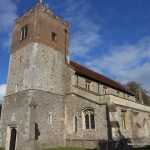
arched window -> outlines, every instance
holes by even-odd
[[[91,114],[90,118],[91,120],[91,129],[95,129],[95,125],[94,114]]]
[[[83,111],[84,123],[84,124],[85,127],[83,128],[88,129],[95,129],[95,124],[94,111],[91,109],[87,109]]]

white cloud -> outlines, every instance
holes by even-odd
[[[2,41],[3,50],[4,49],[8,49],[9,51],[10,47],[10,46],[12,42],[12,32],[11,32],[7,34],[2,38],[1,42]]]
[[[14,13],[9,12],[5,13],[5,12],[1,14],[0,13],[0,18],[1,22],[0,27],[0,31],[7,32],[11,30],[13,26],[14,21],[17,17],[18,16]]]
[[[96,44],[101,42],[101,40],[100,35],[97,34],[97,30],[95,30],[95,31],[89,28],[89,30],[87,31],[78,31],[72,35],[71,46],[71,51],[73,56],[83,57],[89,52],[96,46],[98,45]]]
[[[110,77],[115,77],[115,79],[119,81],[124,83],[128,81],[136,81],[142,83],[144,88],[148,90],[150,93],[150,37],[145,37],[137,42],[136,44],[132,45],[131,44],[111,47],[109,49],[109,54],[103,56],[99,56],[94,59],[90,60],[89,60],[85,63],[86,65],[87,66],[103,74],[108,74],[112,76]]]
[[[0,10],[0,12],[7,12],[5,13],[10,12],[15,12],[17,8],[15,4],[10,0],[1,0],[0,3],[1,7],[2,6]]]
[[[71,53],[73,57],[85,57],[87,53],[88,53],[101,42],[100,30],[100,26],[95,23],[92,18],[88,18],[90,9],[90,7],[86,0],[79,1],[73,0],[69,0],[71,1],[66,1],[66,11],[65,15],[67,16],[67,20],[69,20],[71,24],[71,27],[72,31],[70,45]]]
[[[100,34],[101,28],[101,24],[97,24],[90,18],[86,15],[91,11],[89,5],[86,1],[86,0],[79,1],[73,0],[68,0],[70,1],[66,1],[66,15],[71,24],[72,31],[73,31],[71,35],[71,44],[70,42],[71,50],[71,56],[76,59],[79,60],[83,59],[88,61],[84,62],[84,64],[88,67],[103,74],[113,78],[123,83],[124,83],[131,80],[139,82],[143,84],[143,87],[150,91],[150,85],[149,87],[150,80],[149,76],[150,76],[150,41],[150,37],[145,37],[140,40],[135,44],[126,44],[118,46],[114,45],[113,47],[111,46],[106,53],[105,55],[104,53],[96,56],[95,59],[90,57],[88,54],[91,53],[91,50],[97,49],[98,44],[100,47],[102,41],[101,32]],[[77,59],[77,58],[81,58],[82,59]]]
[[[127,80],[123,82],[132,81],[136,81],[142,84],[145,89],[149,91],[149,95],[150,93],[150,62],[146,63],[143,63],[145,64],[138,66],[132,70],[128,71],[123,71],[125,72],[120,73],[120,76],[123,76],[121,77]]]
[[[11,30],[9,29],[13,27],[13,24],[16,17],[17,19],[17,12],[16,14],[17,8],[17,7],[15,3],[10,0],[1,0],[0,2],[0,6],[2,6],[4,7],[1,7],[0,12],[0,21],[1,19],[0,28],[0,32],[7,32]]]
[[[11,42],[10,42],[12,37],[10,35],[12,34],[13,24],[14,26],[14,21],[17,17],[17,7],[16,3],[11,0],[1,0],[0,2],[0,6],[2,6],[4,7],[1,7],[0,12],[0,21],[1,19],[0,28],[1,39],[0,44],[1,44],[3,49],[8,48],[10,48],[11,44]]]
[[[0,87],[0,103],[2,102],[4,95],[5,97],[6,88],[6,84],[1,84]]]

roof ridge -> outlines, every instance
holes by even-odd
[[[114,81],[114,80],[107,77],[95,71],[84,66],[80,64],[73,61],[70,61],[76,64],[81,66],[82,67],[87,69],[91,71],[104,77],[110,80]]]

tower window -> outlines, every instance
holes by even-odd
[[[28,30],[28,25],[24,26],[21,30],[21,33],[20,40],[22,40],[26,38],[27,38]]]
[[[53,32],[52,33],[52,41],[55,41],[56,43],[57,39],[57,34]]]
[[[90,109],[87,109],[83,111],[84,122],[85,126],[84,128],[87,129],[95,129],[95,124],[94,111]]]

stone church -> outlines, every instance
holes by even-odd
[[[1,125],[1,146],[6,148],[4,150],[19,150],[30,141],[35,141],[31,144],[36,145],[42,149],[53,147],[75,147],[96,148],[103,141],[118,141],[122,139],[127,139],[129,144],[149,141],[150,131],[148,130],[150,127],[150,107],[144,105],[141,97],[137,100],[134,94],[119,83],[87,68],[75,62],[69,60],[69,36],[70,24],[66,21],[63,22],[61,17],[59,16],[54,17],[53,12],[49,9],[45,9],[44,4],[37,2],[34,7],[30,9],[19,18],[15,20],[14,30],[12,42],[9,70],[6,95],[5,95],[2,108]]]

